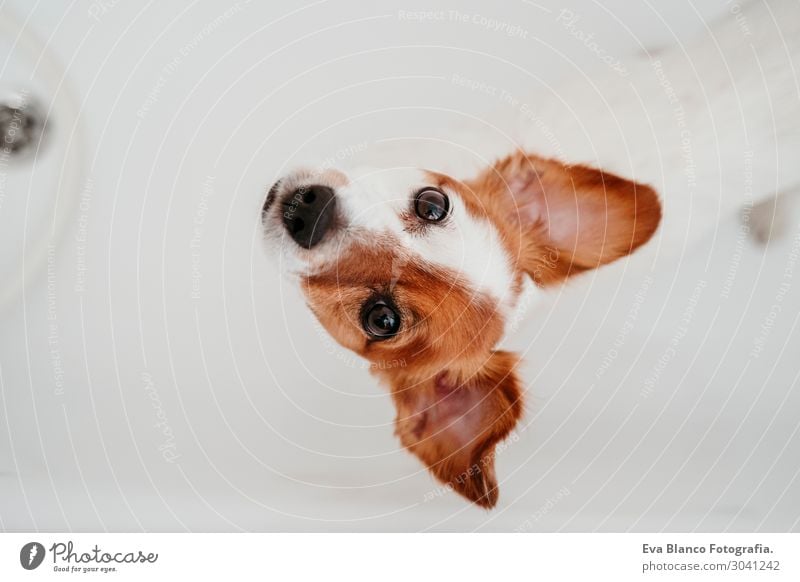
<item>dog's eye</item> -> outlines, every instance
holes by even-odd
[[[397,334],[400,328],[401,318],[394,308],[383,301],[377,301],[365,310],[362,323],[364,330],[374,339],[384,339],[392,337]]]
[[[449,198],[442,192],[433,188],[427,188],[420,191],[415,197],[414,205],[416,214],[422,219],[429,222],[439,222],[445,218],[449,211]]]

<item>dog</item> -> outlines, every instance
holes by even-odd
[[[494,460],[495,446],[511,433],[524,411],[517,354],[498,349],[508,323],[523,297],[534,297],[582,273],[619,260],[652,240],[662,249],[683,250],[747,204],[765,203],[800,186],[800,51],[800,4],[793,0],[751,3],[734,11],[689,46],[679,45],[662,54],[644,54],[621,75],[607,66],[582,87],[562,86],[531,100],[534,105],[486,131],[456,136],[466,155],[459,157],[433,143],[384,150],[380,165],[295,170],[279,178],[269,190],[261,212],[266,244],[299,286],[313,314],[338,343],[371,362],[371,371],[388,387],[397,412],[395,426],[400,442],[443,483],[482,508],[495,507],[499,493]]]

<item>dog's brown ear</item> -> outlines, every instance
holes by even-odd
[[[522,393],[515,371],[517,357],[512,353],[495,351],[474,371],[453,368],[428,376],[418,377],[402,369],[397,369],[389,375],[393,400],[397,408],[396,433],[405,447],[422,461],[436,478],[476,504],[488,508],[494,507],[498,498],[498,486],[495,474],[495,445],[509,434],[523,413]]]
[[[650,187],[588,166],[564,164],[558,161],[518,152],[496,163],[470,185],[477,194],[488,191],[495,197],[513,202],[512,206],[504,205],[505,220],[518,221],[522,231],[523,268],[540,284],[553,283],[573,274],[600,266],[628,254],[651,238],[661,220],[661,208],[657,193]]]

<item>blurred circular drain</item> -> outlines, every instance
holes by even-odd
[[[41,107],[27,92],[22,91],[0,95],[0,148],[4,154],[18,158],[24,153],[37,150],[45,127],[45,116]]]
[[[79,105],[69,87],[69,77],[51,50],[12,11],[4,10],[0,23],[0,54],[5,55],[0,96],[0,249],[0,313],[19,300],[22,293],[46,283],[49,294],[54,297],[57,291],[72,286],[79,273],[76,268],[71,275],[55,277],[59,263],[74,264],[76,259],[70,260],[66,234],[78,224],[77,213],[83,191],[91,190],[91,182],[87,179],[86,146]]]

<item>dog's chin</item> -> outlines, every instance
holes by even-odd
[[[268,195],[261,216],[261,243],[268,261],[283,275],[290,275],[294,273],[302,272],[304,262],[299,256],[299,247],[288,235],[280,219],[279,206],[274,203],[275,197],[270,200]]]
[[[312,250],[306,250],[293,241],[286,231],[280,219],[280,215],[273,206],[271,214],[262,218],[262,242],[268,261],[273,264],[280,274],[295,282],[298,277],[307,276],[320,269],[324,269],[329,259],[327,251],[330,245],[324,242]]]
[[[271,256],[276,256],[281,254],[283,248],[293,241],[286,240],[285,232],[275,210],[275,205],[268,200],[265,204],[261,217],[261,223],[260,227],[263,241],[268,254]]]
[[[271,229],[265,229],[264,242],[267,257],[270,263],[279,271],[280,275],[293,279],[300,275],[308,273],[308,265],[306,260],[299,256],[299,247],[279,228],[274,227]]]

